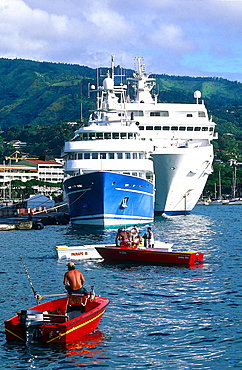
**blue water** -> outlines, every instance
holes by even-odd
[[[1,259],[0,269],[1,277],[0,307],[1,315],[0,343],[1,369],[117,369],[172,369],[176,370],[195,369],[242,369],[242,287],[241,230],[242,206],[217,205],[213,206],[197,206],[191,215],[157,219],[152,226],[156,239],[174,243],[177,250],[189,250],[193,249],[203,252],[205,260],[203,266],[197,268],[150,266],[122,266],[108,265],[98,262],[77,262],[78,268],[82,270],[86,279],[86,288],[95,285],[96,293],[110,299],[110,303],[101,321],[98,331],[78,343],[66,346],[26,345],[6,344],[3,321],[20,310],[35,305],[34,296],[21,261],[20,256],[24,258],[35,289],[39,294],[59,294],[64,292],[62,280],[66,267],[66,262],[57,260],[54,249],[56,245],[76,245],[84,243],[92,243],[113,242],[115,234],[113,230],[96,233],[87,230],[76,231],[70,226],[46,226],[43,230],[17,231],[1,231],[0,237]]]

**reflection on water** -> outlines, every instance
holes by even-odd
[[[109,298],[110,303],[99,325],[100,332],[96,332],[75,345],[6,345],[4,331],[0,329],[0,352],[2,369],[28,370],[37,369],[53,370],[62,369],[160,369],[164,370],[203,369],[216,370],[241,367],[242,354],[241,350],[242,334],[241,305],[241,226],[242,206],[228,206],[196,207],[193,214],[169,218],[157,217],[152,225],[156,240],[171,242],[177,250],[197,250],[204,253],[204,264],[188,267],[148,266],[144,265],[132,266],[109,265],[95,261],[77,261],[76,265],[85,274],[87,290],[93,284],[97,294]],[[58,261],[53,252],[56,245],[70,245],[104,243],[113,243],[117,230],[90,231],[86,229],[74,230],[69,226],[46,226],[43,230],[12,231],[1,232],[0,274],[3,282],[0,286],[1,303],[0,308],[2,322],[20,310],[34,305],[35,301],[19,256],[23,256],[36,291],[41,294],[64,293],[63,278],[66,267],[66,261]],[[147,231],[147,226],[140,227],[141,234]]]
[[[12,366],[8,367],[4,367],[4,369],[11,368],[21,369],[34,368],[38,369],[44,367],[52,368],[51,363],[55,363],[56,359],[60,360],[60,356],[62,355],[62,361],[65,365],[60,368],[74,368],[89,366],[101,364],[105,361],[103,359],[106,355],[106,348],[104,344],[108,341],[105,334],[98,330],[93,333],[83,338],[79,341],[74,343],[45,345],[47,344],[31,344],[23,345],[10,343],[12,344],[5,343],[5,352],[10,355]],[[23,363],[28,363],[28,367],[24,367]],[[56,364],[53,369],[57,369]],[[46,366],[42,366],[45,362]]]
[[[105,350],[105,346],[100,346],[107,341],[105,334],[98,330],[93,333],[85,337],[80,341],[74,343],[70,343],[58,345],[52,348],[53,351],[65,354],[68,358],[70,368],[71,367],[84,366],[88,363],[89,365],[93,364],[97,365],[102,363],[102,357],[106,356]],[[73,366],[71,363],[73,360]]]
[[[202,215],[190,214],[192,215],[167,217],[156,217],[154,223],[150,224],[153,230],[156,241],[163,241],[170,242],[175,244],[175,249],[180,250],[188,247],[194,250],[203,246],[213,239],[215,235],[215,222],[211,217]],[[115,229],[97,230],[84,227],[77,229],[73,229],[70,225],[66,231],[66,235],[69,240],[69,245],[76,245],[78,239],[79,245],[90,244],[114,243],[117,230]],[[140,226],[140,234],[143,235],[147,230],[147,225],[145,226]]]

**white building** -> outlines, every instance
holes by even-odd
[[[51,183],[62,184],[64,177],[64,169],[61,163],[53,161],[44,161],[40,160],[24,159],[12,164],[0,164],[0,189],[2,198],[6,197],[11,198],[11,182],[15,180],[19,180],[25,182],[32,180],[38,180]],[[40,186],[34,186],[39,193],[45,194],[49,194],[54,193],[58,195],[62,193],[62,189],[61,185],[59,188],[54,187]]]
[[[38,176],[38,180],[46,182],[55,183],[62,183],[64,178],[64,169],[61,163],[59,163],[55,161],[47,161],[39,160],[25,159],[18,162],[18,165],[22,165],[26,166],[30,168],[34,168],[37,170]]]

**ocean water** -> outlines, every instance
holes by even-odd
[[[54,249],[56,245],[79,245],[85,243],[113,243],[116,232],[112,229],[101,232],[85,229],[76,231],[70,226],[46,226],[43,230],[17,231],[0,231],[1,260],[0,269],[1,282],[0,287],[0,305],[1,317],[0,340],[0,369],[44,369],[48,370],[67,369],[170,369],[178,370],[214,369],[242,369],[242,266],[241,231],[242,206],[230,205],[197,206],[191,215],[156,219],[152,226],[156,239],[174,243],[174,250],[197,250],[204,253],[204,265],[197,267],[130,266],[109,265],[101,262],[76,262],[77,267],[84,273],[87,288],[94,284],[96,293],[111,299],[97,331],[79,342],[66,346],[29,344],[29,345],[8,344],[5,340],[4,321],[20,310],[35,305],[35,299],[22,263],[20,256],[24,259],[35,290],[42,295],[64,293],[63,276],[66,269],[66,261],[58,261]],[[142,227],[142,232],[146,231],[146,227]]]

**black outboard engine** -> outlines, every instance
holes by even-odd
[[[28,310],[26,311],[22,310],[21,312],[21,316],[20,321],[21,326],[25,327],[26,333],[26,342],[29,343],[40,342],[42,334],[40,327],[43,323],[43,312],[39,311],[32,310]]]

